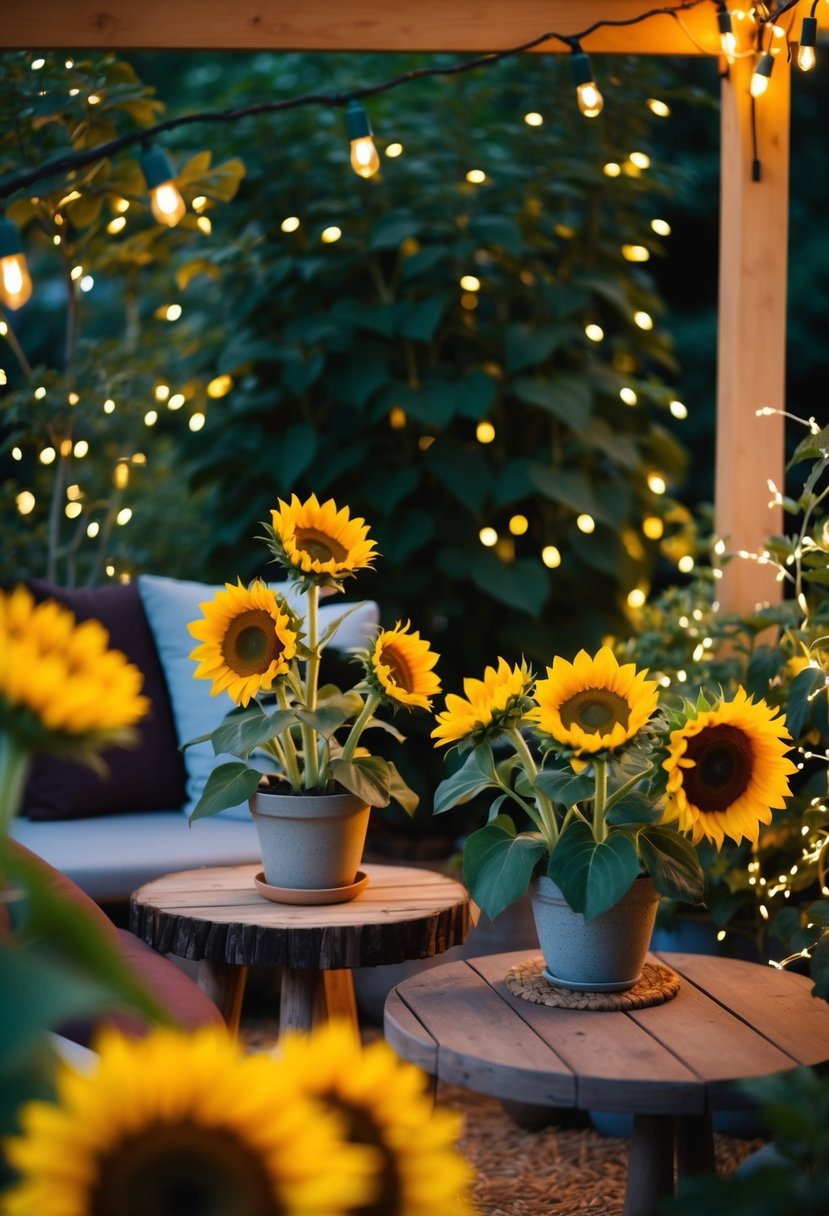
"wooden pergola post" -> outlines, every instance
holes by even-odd
[[[782,508],[771,504],[770,478],[781,492],[784,463],[784,419],[778,415],[757,418],[756,411],[764,407],[784,409],[788,238],[790,70],[783,53],[777,58],[769,91],[753,103],[748,90],[754,62],[751,58],[736,61],[722,82],[719,310],[717,395],[715,528],[729,551],[763,552],[764,538],[782,530]],[[723,610],[746,613],[762,602],[779,602],[783,592],[771,566],[737,558],[727,564],[718,592]],[[754,180],[755,145],[752,117],[755,124],[760,180]]]

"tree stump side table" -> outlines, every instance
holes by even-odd
[[[198,983],[220,1008],[229,1026],[237,1030],[248,967],[255,964],[281,968],[280,1032],[290,1028],[308,1030],[318,1018],[339,1013],[357,1020],[350,969],[429,958],[465,941],[469,925],[468,896],[462,884],[431,870],[365,863],[361,868],[369,879],[367,887],[351,902],[317,906],[282,904],[267,901],[253,885],[259,865],[215,867],[176,872],[147,883],[131,896],[130,929],[159,952],[199,962]]]

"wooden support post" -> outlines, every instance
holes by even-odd
[[[716,533],[725,540],[727,551],[762,552],[766,536],[782,531],[782,510],[770,507],[769,478],[782,490],[784,462],[784,420],[780,416],[756,417],[757,408],[784,409],[788,222],[790,91],[790,69],[783,52],[777,57],[768,93],[752,103],[749,92],[754,57],[735,61],[722,85],[720,262],[715,516]],[[771,567],[735,557],[726,568],[717,593],[724,612],[748,612],[761,602],[779,602],[783,593]],[[756,153],[761,180],[753,180],[755,153],[752,128],[752,110],[756,124]]]
[[[248,967],[234,965],[202,958],[199,964],[197,977],[198,987],[217,1005],[228,1027],[234,1035],[238,1033]]]

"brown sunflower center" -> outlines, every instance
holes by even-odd
[[[347,1139],[350,1143],[369,1146],[380,1153],[381,1163],[375,1179],[376,1193],[371,1201],[353,1209],[353,1216],[400,1216],[405,1207],[401,1175],[396,1155],[387,1143],[378,1122],[371,1112],[362,1107],[347,1102],[338,1094],[333,1093],[325,1096],[347,1118]]]
[[[265,610],[252,609],[238,615],[229,623],[221,644],[222,655],[227,666],[237,675],[246,676],[265,673],[282,652],[282,645],[277,635],[274,620]]]
[[[171,1126],[157,1124],[119,1142],[99,1159],[97,1176],[89,1196],[88,1216],[240,1216],[286,1216],[286,1207],[278,1198],[260,1155],[229,1131],[186,1124]]]
[[[630,717],[630,706],[626,700],[607,688],[592,688],[580,691],[565,701],[560,708],[560,717],[565,727],[569,728],[576,725],[588,734],[607,734],[619,722],[626,728]]]
[[[406,657],[392,643],[383,645],[380,661],[389,668],[389,680],[408,693],[415,692],[415,675]]]
[[[694,762],[694,768],[683,769],[683,788],[688,800],[702,812],[726,811],[746,790],[751,780],[754,756],[749,738],[741,729],[722,723],[707,727],[688,739],[685,756]]]
[[[294,537],[295,543],[298,550],[307,554],[314,560],[325,562],[332,560],[342,561],[347,557],[348,551],[339,541],[316,528],[297,528]]]

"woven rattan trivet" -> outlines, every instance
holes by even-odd
[[[533,1003],[564,1008],[597,1011],[612,1011],[638,1009],[667,1002],[677,995],[680,985],[679,975],[663,964],[645,962],[639,981],[629,990],[610,992],[591,992],[572,990],[556,985],[545,978],[542,973],[545,966],[544,958],[527,959],[511,967],[504,978],[511,993]]]

